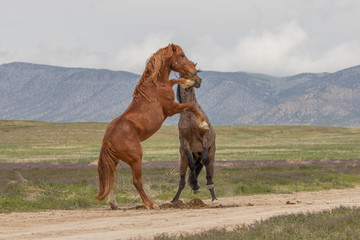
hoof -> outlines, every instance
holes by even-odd
[[[205,129],[203,130],[208,130],[209,128],[208,123],[207,125],[206,121],[204,121],[200,124],[200,128]]]
[[[118,209],[118,205],[116,204],[110,204],[111,209],[113,210],[117,210]]]
[[[188,79],[185,80],[187,81],[183,84],[180,84],[181,87],[185,89],[188,88],[189,88],[194,85],[195,82]]]
[[[214,204],[218,204],[219,202],[220,201],[216,198],[212,200],[213,205]]]
[[[160,210],[160,207],[158,206],[159,205],[154,203],[154,205],[152,207],[153,210],[158,211]]]
[[[112,210],[117,210],[118,209],[118,205],[116,201],[112,200],[108,200],[107,202],[108,206],[109,204]]]
[[[145,205],[146,208],[150,210],[154,209],[155,210],[159,210],[160,209],[158,205],[155,203],[150,204],[152,205],[147,206]]]
[[[198,190],[193,190],[193,193],[196,194],[200,193],[201,192],[200,189],[196,189]]]

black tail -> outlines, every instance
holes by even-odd
[[[196,190],[198,189],[194,189],[195,185],[196,182],[197,184],[197,179],[203,167],[203,165],[200,160],[201,160],[201,155],[199,156],[195,156],[197,155],[193,154],[193,158],[195,162],[195,174],[191,171],[189,172],[188,179],[188,183],[191,188],[192,189]]]

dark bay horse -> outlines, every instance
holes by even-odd
[[[180,170],[180,179],[178,191],[171,202],[176,202],[179,198],[181,192],[185,186],[185,177],[188,166],[190,170],[188,179],[188,183],[194,192],[197,193],[199,189],[197,178],[204,165],[206,169],[206,177],[207,181],[206,185],[210,192],[212,197],[212,201],[216,200],[214,189],[214,184],[212,180],[214,173],[215,149],[216,151],[215,140],[216,136],[212,126],[208,118],[200,106],[196,98],[194,87],[200,88],[201,81],[195,84],[191,87],[185,89],[178,86],[177,89],[177,98],[180,104],[188,103],[192,103],[204,117],[208,125],[209,129],[205,130],[199,127],[193,114],[186,112],[181,113],[178,125],[180,144],[180,153],[181,157]],[[185,75],[181,74],[182,78]]]
[[[197,70],[195,66],[185,55],[182,49],[178,46],[170,43],[167,47],[159,49],[147,62],[146,68],[133,93],[133,100],[123,114],[113,120],[107,127],[103,140],[98,163],[99,187],[98,194],[95,199],[101,201],[109,194],[108,204],[115,210],[117,206],[113,191],[116,181],[115,177],[116,167],[120,160],[128,164],[131,168],[133,176],[133,183],[139,193],[145,207],[149,209],[157,208],[158,205],[149,200],[143,189],[142,180],[142,148],[140,143],[150,137],[159,129],[166,118],[175,114],[186,111],[192,112],[200,128],[208,129],[207,123],[202,115],[192,103],[176,103],[174,99],[175,95],[171,86],[175,84],[180,84],[184,87],[189,87],[202,80],[197,74]],[[184,78],[168,80],[171,70],[190,77],[187,79]]]

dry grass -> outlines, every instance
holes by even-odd
[[[360,128],[347,128],[300,126],[266,126],[244,127],[223,127],[217,126],[215,130],[217,135],[217,145],[216,160],[298,160],[321,159],[354,159],[360,157]],[[107,123],[54,123],[27,121],[0,121],[0,162],[91,162],[97,160],[103,136]],[[179,142],[177,126],[163,126],[158,132],[149,139],[142,143],[144,155],[143,161],[179,161]]]
[[[69,209],[99,207],[99,203],[93,199],[97,195],[98,185],[97,167],[83,162],[81,163],[22,163],[16,164],[0,163],[0,212],[27,211],[35,211],[43,209]],[[269,193],[286,193],[304,191],[312,191],[336,188],[348,188],[360,186],[360,161],[345,160],[325,164],[321,161],[314,161],[309,165],[294,163],[287,163],[279,161],[251,161],[255,164],[243,164],[239,166],[217,167],[214,178],[216,194],[218,198],[233,196]],[[149,198],[155,201],[170,201],[175,195],[178,188],[179,176],[179,168],[167,167],[148,168],[143,167],[143,186]],[[117,187],[115,194],[117,201],[122,205],[141,203],[141,199],[133,184],[131,169],[127,167],[118,166],[117,177]],[[201,171],[199,178],[199,185],[202,190],[199,194],[195,195],[187,185],[180,198],[187,201],[195,197],[202,199],[210,199],[210,194],[206,187],[206,180],[205,171]],[[100,205],[105,205],[107,201],[102,201]]]
[[[271,240],[280,239],[294,240],[301,239],[305,240],[320,239],[328,240],[337,239],[360,239],[360,226],[357,221],[360,217],[360,208],[352,208],[340,207],[329,211],[325,211],[317,213],[304,213],[273,217],[266,220],[256,222],[250,225],[243,225],[233,230],[228,230],[224,228],[220,229],[214,229],[207,231],[198,233],[193,235],[189,234],[182,234],[179,236],[171,236],[166,234],[158,235],[153,239],[160,240],[204,240],[215,239],[224,240],[222,239],[230,240],[245,239],[250,240],[267,239]]]

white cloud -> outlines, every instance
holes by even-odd
[[[244,37],[240,37],[235,45],[228,47],[221,46],[210,36],[199,39],[196,46],[192,49],[194,60],[198,62],[200,67],[205,70],[228,71],[242,71],[262,73],[278,76],[283,76],[295,74],[303,72],[321,72],[326,71],[331,72],[356,65],[360,64],[358,56],[360,55],[360,41],[345,42],[331,45],[321,54],[315,56],[311,47],[312,40],[304,29],[296,21],[291,21],[272,30],[264,30],[263,32],[250,34]]]
[[[42,0],[31,1],[0,1],[0,28],[2,32],[0,43],[0,64],[15,61],[22,61],[71,67],[90,67],[129,71],[141,74],[145,66],[145,62],[155,51],[171,42],[179,44],[190,59],[198,63],[199,67],[204,70],[257,72],[279,76],[308,72],[334,71],[360,64],[360,32],[353,29],[360,20],[360,2],[354,0],[336,1],[284,0],[273,2],[262,0],[227,1],[223,2],[213,1],[195,1],[185,0],[178,6],[170,1],[161,0],[153,1],[61,1],[55,0],[50,2]]]
[[[298,24],[294,22],[290,22],[272,31],[268,31],[268,30],[258,34],[253,34],[240,38],[235,45],[229,48],[221,47],[210,37],[205,38],[198,41],[199,46],[193,49],[195,57],[200,59],[195,61],[197,61],[207,69],[211,70],[230,71],[242,71],[265,72],[271,74],[275,74],[283,71],[291,58],[296,54],[303,54],[298,49],[302,48],[303,43],[305,42],[307,37],[305,31],[300,28]]]
[[[132,43],[124,45],[120,44],[117,46],[118,50],[109,51],[105,50],[90,50],[85,46],[59,46],[48,44],[28,47],[24,47],[21,51],[10,47],[6,49],[0,47],[0,61],[6,62],[19,61],[69,67],[100,68],[104,68],[114,70],[123,70],[141,74],[144,70],[147,59],[160,48],[164,47],[171,43],[172,35],[156,33],[148,35],[142,42],[136,43]]]
[[[236,55],[233,64],[239,68],[242,67],[250,71],[260,70],[259,68],[263,69],[263,72],[270,72],[275,73],[282,72],[284,68],[294,54],[303,54],[297,50],[306,40],[306,34],[304,30],[299,27],[297,23],[292,22],[279,27],[280,28],[273,31],[266,31],[258,36],[249,36],[243,39],[241,39],[235,49],[235,53]]]
[[[116,67],[113,63],[113,67],[117,69],[125,69],[132,72],[136,73],[141,74],[145,68],[145,65],[148,58],[160,48],[164,47],[171,43],[172,35],[168,33],[155,33],[150,35],[146,37],[144,41],[137,44],[133,43],[123,47],[116,53],[115,60]]]
[[[306,71],[304,70],[315,72],[327,72],[331,71],[331,72],[339,70],[360,64],[359,58],[360,54],[360,40],[358,41],[350,41],[341,43],[336,45],[331,48],[327,49],[327,51],[318,58],[311,59],[310,61],[304,63],[301,70]]]

